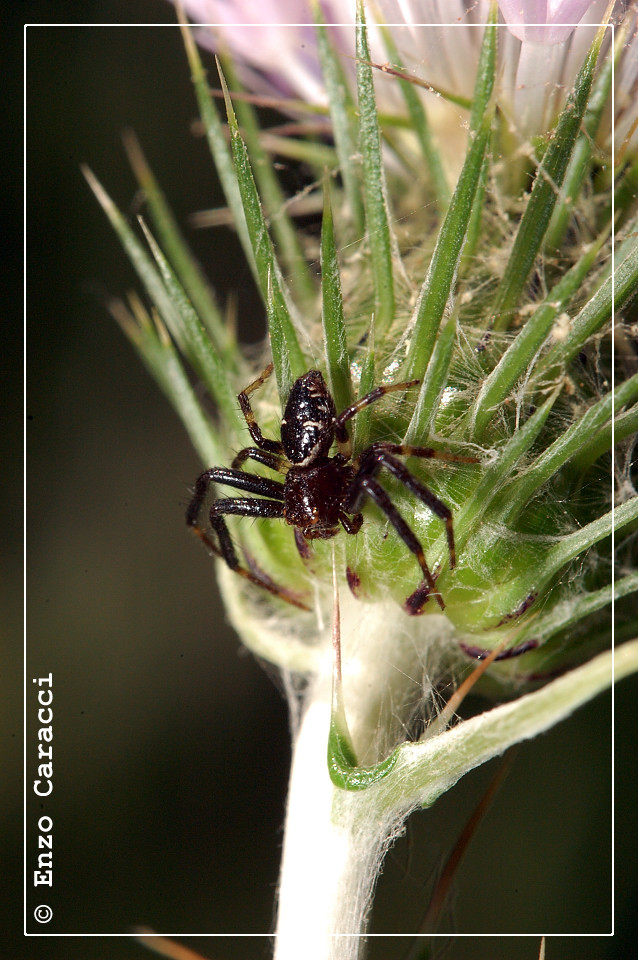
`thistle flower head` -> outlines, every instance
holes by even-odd
[[[188,253],[137,143],[128,141],[129,154],[148,201],[154,230],[142,223],[146,248],[93,177],[86,173],[138,271],[155,309],[150,314],[136,298],[113,309],[144,360],[178,410],[208,470],[197,482],[187,521],[213,553],[230,617],[246,644],[289,676],[305,677],[308,730],[319,713],[325,787],[325,744],[336,582],[340,589],[342,658],[337,656],[329,754],[331,780],[348,791],[370,791],[371,888],[383,849],[411,808],[428,804],[471,767],[554,722],[604,686],[602,662],[590,656],[611,642],[610,606],[615,599],[619,635],[636,628],[631,603],[638,585],[633,554],[638,517],[633,461],[638,412],[634,301],[638,287],[635,10],[618,5],[614,39],[602,3],[501,3],[502,26],[493,3],[357,3],[355,21],[344,25],[339,3],[261,5],[259,31],[251,20],[254,4],[187,3],[191,17],[217,26],[199,34],[218,49],[227,125],[222,122],[191,33],[184,29],[186,47],[206,136],[268,320],[269,338],[257,363],[247,362]],[[490,654],[482,689],[502,699],[576,668],[538,701],[519,700],[500,728],[497,711],[438,745],[453,705],[411,745],[405,734],[432,717],[437,687]],[[260,129],[250,102],[267,91],[293,120],[282,128]],[[277,163],[301,162],[309,176],[301,196],[288,201],[275,174]],[[295,203],[321,217],[317,232],[298,230],[289,215]],[[211,420],[192,385],[193,376],[212,394],[218,413]],[[357,883],[358,927],[364,927],[366,885]],[[352,807],[359,847],[366,845],[359,808]],[[627,644],[622,670],[636,669],[636,650]],[[329,819],[351,808],[328,799]]]
[[[455,650],[477,657],[509,637],[500,677],[536,678],[587,655],[593,633],[579,646],[572,641],[582,609],[604,611],[611,598],[611,507],[616,502],[616,529],[634,523],[635,497],[627,469],[614,489],[605,479],[614,418],[622,417],[621,436],[630,435],[635,411],[636,378],[612,386],[610,334],[614,285],[617,311],[630,302],[635,288],[636,254],[630,223],[634,199],[631,148],[618,175],[628,198],[610,220],[607,125],[613,63],[624,65],[633,20],[624,23],[614,49],[602,31],[585,30],[589,49],[579,72],[564,76],[561,110],[549,134],[540,126],[535,149],[522,152],[512,140],[508,96],[499,77],[513,77],[529,44],[524,35],[516,68],[509,32],[477,22],[488,6],[457,3],[461,26],[416,27],[415,19],[442,17],[437,4],[401,4],[406,26],[368,28],[360,5],[356,29],[325,27],[325,16],[337,16],[329,4],[311,7],[315,26],[292,4],[273,6],[277,45],[282,45],[282,18],[296,20],[288,32],[291,54],[276,72],[280,89],[329,107],[335,147],[305,147],[306,162],[333,167],[332,184],[324,178],[320,297],[303,261],[313,256],[313,242],[293,229],[264,150],[297,157],[301,140],[278,136],[264,141],[247,102],[227,96],[230,153],[194,47],[188,48],[207,134],[268,315],[275,376],[252,396],[259,428],[271,444],[279,442],[281,415],[294,380],[310,369],[322,367],[338,413],[378,386],[418,380],[418,388],[390,394],[351,418],[353,474],[376,443],[431,449],[436,458],[410,457],[408,474],[381,460],[373,472],[384,475],[342,503],[364,515],[359,535],[316,540],[300,551],[288,523],[228,523],[245,571],[308,607],[329,603],[330,570],[334,561],[360,604],[392,598],[408,614],[444,615],[456,631]],[[147,320],[126,327],[173,397],[176,382],[158,360],[159,351],[178,370],[173,341],[209,388],[226,420],[220,430],[206,420],[184,382],[177,392],[189,428],[208,466],[251,442],[234,396],[256,376],[238,354],[196,274],[178,276],[145,227],[156,265],[142,268],[163,320],[159,331]],[[301,614],[224,570],[225,589],[242,635],[279,664],[312,671],[318,651],[314,616]],[[214,37],[253,75],[274,77],[266,27],[254,44],[254,27],[236,25],[241,5],[191,4],[190,13],[219,21]],[[431,101],[445,100],[467,132],[467,147],[455,185],[428,118]],[[550,30],[565,17],[583,17],[587,4],[558,4],[534,21],[546,23],[548,49],[563,48],[562,73],[568,71],[567,47]],[[161,201],[138,147],[130,150],[159,224]],[[293,617],[301,645],[281,646],[276,639]],[[519,5],[500,5],[509,25],[529,12]],[[615,225],[622,242],[612,274],[610,237]],[[457,72],[460,59],[474,71],[473,90]],[[437,59],[416,52],[434,41],[442,45]],[[446,46],[467,45],[466,58],[447,56]],[[212,533],[207,540],[219,555],[229,553]],[[391,511],[375,492],[382,479]],[[125,235],[129,251],[142,262],[132,237]],[[264,609],[271,609],[273,631],[265,628]],[[267,461],[254,472],[272,474]],[[415,170],[430,174],[414,184]],[[236,85],[229,59],[225,71]],[[186,259],[166,232],[177,256]]]

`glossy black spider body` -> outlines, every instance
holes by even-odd
[[[240,565],[224,517],[231,514],[261,518],[281,518],[294,527],[295,541],[302,557],[309,557],[308,540],[332,538],[342,528],[349,534],[357,534],[364,520],[359,510],[366,495],[378,505],[417,560],[424,578],[404,606],[410,614],[420,614],[428,597],[433,594],[442,610],[445,606],[425,559],[421,544],[376,478],[383,466],[445,523],[451,568],[456,564],[451,510],[409,471],[398,456],[413,456],[475,463],[475,458],[451,455],[428,448],[379,442],[372,443],[353,460],[346,423],[364,408],[388,393],[418,385],[418,379],[376,388],[337,415],[332,397],[320,372],[312,369],[293,383],[281,423],[281,440],[264,438],[252,412],[249,397],[272,374],[272,364],[237,397],[255,446],[240,450],[230,468],[214,467],[204,472],[196,481],[194,494],[187,511],[187,523],[214,554],[221,556],[232,570],[296,606],[308,609],[298,598],[257,570]],[[217,538],[216,544],[198,520],[210,483],[226,485],[257,496],[214,500],[209,513],[210,525]],[[239,468],[250,458],[285,476],[284,482],[246,473]],[[335,441],[338,453],[328,455]]]

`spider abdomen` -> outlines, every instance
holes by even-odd
[[[332,444],[334,435],[333,426],[335,415],[335,405],[320,371],[312,370],[295,381],[289,396],[281,423],[281,440],[287,459],[294,464],[306,467],[327,455]]]
[[[315,528],[310,535],[314,537],[322,537],[321,531],[331,531],[338,527],[347,493],[354,474],[353,467],[325,458],[319,463],[309,467],[290,467],[286,477],[284,491],[284,518],[290,524],[298,527],[305,531],[309,528]]]

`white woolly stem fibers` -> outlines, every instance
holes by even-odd
[[[294,746],[280,882],[275,960],[355,960],[359,956],[374,888],[386,850],[400,831],[409,810],[381,800],[376,788],[349,792],[331,784],[327,763],[332,673],[328,643],[323,666],[308,692],[303,716]],[[348,725],[359,763],[374,763],[395,745],[416,704],[432,689],[428,677],[434,665],[429,654],[425,665],[423,651],[441,650],[441,642],[449,639],[451,629],[444,617],[435,614],[422,618],[423,632],[432,633],[430,642],[408,636],[407,627],[414,629],[414,623],[396,613],[344,596],[342,606],[343,675],[344,697]]]

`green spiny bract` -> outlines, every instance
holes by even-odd
[[[505,641],[511,656],[490,668],[493,681],[516,686],[569,668],[609,643],[613,569],[611,508],[616,503],[619,598],[636,589],[630,550],[638,512],[630,469],[637,408],[638,376],[626,376],[632,303],[638,276],[633,159],[610,176],[609,140],[597,130],[600,144],[579,171],[572,169],[595,101],[609,97],[608,59],[597,63],[602,34],[594,43],[554,128],[516,156],[508,155],[508,130],[495,93],[497,29],[487,27],[479,64],[465,160],[449,206],[432,204],[424,168],[424,187],[394,160],[386,166],[390,142],[399,157],[413,156],[415,130],[386,126],[377,111],[363,19],[358,27],[358,112],[345,115],[358,148],[345,177],[326,180],[320,263],[324,286],[308,297],[313,271],[299,284],[300,261],[278,256],[283,239],[273,246],[259,192],[264,189],[243,138],[260,137],[244,104],[241,130],[226,90],[232,154],[216,131],[219,124],[194,46],[188,48],[204,121],[231,205],[269,315],[270,337],[262,362],[272,353],[276,376],[250,398],[263,434],[278,440],[281,409],[292,381],[307,369],[321,367],[340,408],[377,385],[418,377],[421,387],[384,398],[351,421],[355,457],[373,441],[406,442],[473,457],[477,463],[457,464],[411,458],[409,469],[453,510],[458,563],[452,570],[443,523],[383,470],[379,479],[421,542],[456,635],[454,656],[475,658]],[[397,619],[422,578],[416,560],[377,507],[367,500],[360,534],[313,542],[311,559],[301,560],[290,527],[281,521],[229,520],[233,538],[251,566],[330,615],[332,556],[362,605],[393,597]],[[202,352],[227,359],[211,374],[223,420],[209,426],[214,442],[195,436],[200,451],[228,452],[222,466],[250,442],[244,424],[228,400],[259,373],[232,350],[221,326],[194,320],[213,333],[207,348],[180,328],[191,305],[176,303],[177,320],[155,299],[163,323],[200,378],[207,369]],[[310,648],[315,642],[315,613],[302,613],[224,571],[223,583],[234,621],[247,644],[271,622],[275,633],[293,631]],[[146,324],[146,348],[136,331],[137,345],[173,400],[163,363],[179,363],[175,351],[151,359],[152,324]],[[163,266],[163,285],[196,300],[188,278]],[[612,315],[615,308],[622,351],[612,394]],[[616,190],[615,304],[612,300],[612,246],[611,195]],[[621,445],[616,478],[611,472],[611,423],[615,419]],[[300,232],[297,247],[316,257],[316,241]],[[344,123],[343,103],[333,103],[335,131]],[[366,210],[367,233],[356,236],[357,213]],[[424,606],[423,618],[441,613],[432,597]],[[273,661],[288,666],[288,654],[269,649]],[[619,600],[620,630],[627,601]],[[334,69],[324,49],[324,71]],[[250,472],[271,474],[251,463]]]

